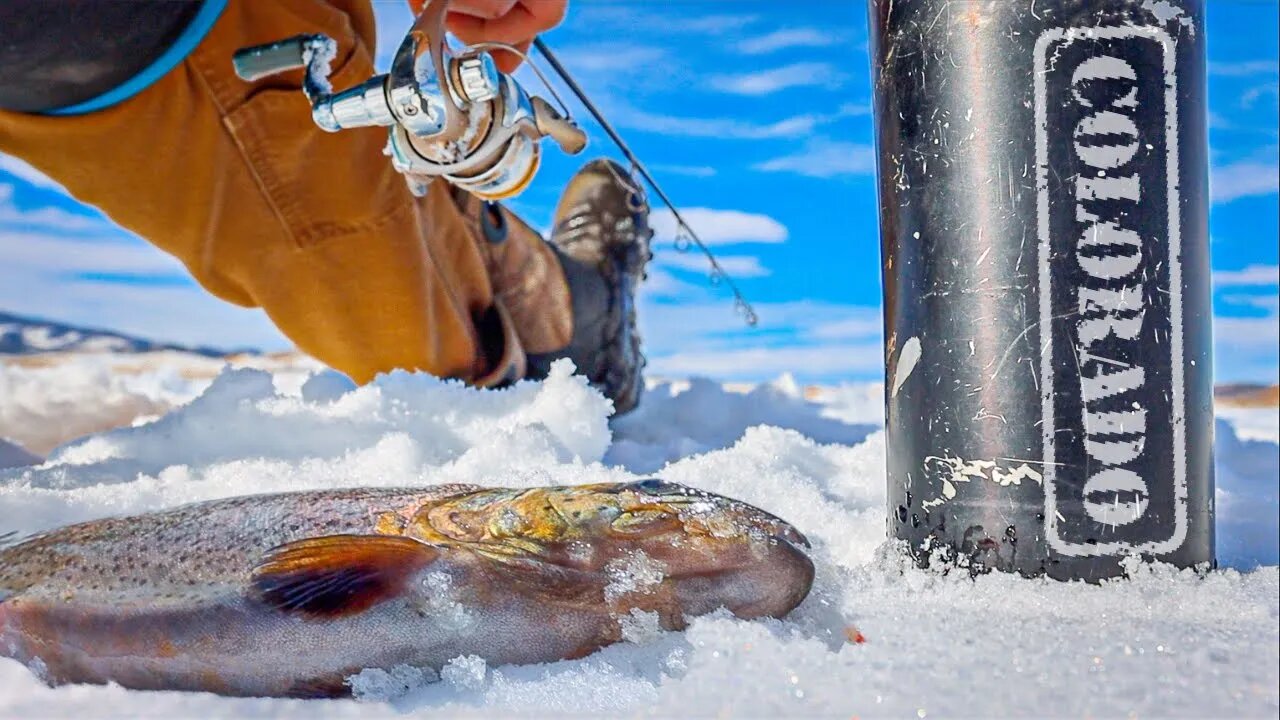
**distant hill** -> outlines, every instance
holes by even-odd
[[[1272,385],[1242,384],[1226,384],[1215,387],[1215,400],[1219,405],[1227,407],[1243,407],[1248,408],[1275,407],[1280,405],[1280,386]]]
[[[161,351],[180,351],[211,357],[220,357],[233,353],[253,352],[240,349],[228,350],[205,347],[191,347],[142,339],[107,330],[79,327],[48,320],[26,317],[0,312],[0,355],[27,355],[51,352],[130,353]]]

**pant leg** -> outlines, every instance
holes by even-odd
[[[507,379],[523,373],[523,355],[506,312],[493,304],[493,290],[473,233],[442,182],[435,182],[427,198],[415,199],[383,155],[386,130],[375,128],[326,133],[315,127],[300,88],[301,70],[247,84],[233,74],[230,55],[238,48],[304,33],[324,32],[339,42],[332,83],[342,89],[371,76],[374,22],[369,0],[232,0],[212,31],[184,62],[145,91],[116,106],[84,116],[56,117],[0,112],[0,151],[19,156],[63,184],[72,194],[181,260],[201,285],[220,298],[247,307],[261,307],[299,348],[362,383],[390,369],[405,368],[482,383]]]

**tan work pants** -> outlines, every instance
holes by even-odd
[[[382,372],[402,367],[487,385],[522,376],[525,352],[549,352],[567,345],[572,330],[568,290],[555,258],[537,234],[508,214],[509,240],[497,246],[483,240],[476,224],[481,203],[436,181],[425,198],[414,198],[382,153],[387,131],[375,128],[325,133],[312,123],[298,70],[248,84],[234,75],[230,58],[236,49],[304,33],[325,33],[339,42],[332,83],[341,89],[365,80],[373,73],[374,17],[368,0],[232,0],[211,32],[186,60],[145,91],[114,107],[87,115],[62,117],[0,112],[0,151],[20,157],[67,187],[74,197],[103,209],[113,220],[180,259],[203,287],[222,299],[247,307],[261,307],[299,348],[362,383]]]

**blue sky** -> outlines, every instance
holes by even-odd
[[[692,1],[664,2],[580,0],[572,4],[566,23],[545,37],[653,172],[757,307],[761,326],[751,330],[734,314],[727,290],[709,283],[702,258],[673,249],[670,217],[655,216],[659,240],[642,306],[642,325],[654,373],[758,380],[789,371],[803,380],[875,379],[881,374],[879,255],[865,5],[861,2]],[[202,293],[176,262],[103,219],[18,160],[0,155],[0,309],[189,343],[274,349],[288,346],[261,313],[230,307]],[[1218,381],[1277,381],[1278,166],[1280,162],[1277,84],[1277,3],[1214,0],[1208,4],[1212,226]],[[536,226],[546,228],[560,188],[583,158],[563,158],[548,145],[542,172],[531,189],[511,204]],[[384,63],[411,18],[398,0],[376,2]],[[593,137],[588,154],[617,154],[598,129],[571,103]],[[533,76],[521,70],[521,80],[533,88]]]

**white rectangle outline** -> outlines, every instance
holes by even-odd
[[[1164,554],[1172,552],[1182,546],[1188,530],[1185,440],[1182,285],[1180,220],[1176,58],[1174,40],[1160,28],[1144,26],[1114,26],[1107,27],[1052,29],[1041,34],[1035,45],[1034,70],[1037,166],[1040,304],[1042,417],[1046,535],[1052,548],[1063,555],[1074,556],[1114,555],[1129,552]],[[1049,234],[1047,176],[1046,57],[1049,44],[1058,40],[1070,41],[1080,38],[1116,39],[1135,36],[1153,39],[1161,44],[1164,52],[1166,170],[1168,208],[1173,406],[1174,505],[1175,523],[1174,533],[1168,540],[1137,544],[1121,542],[1082,544],[1065,542],[1059,535],[1055,480],[1055,434],[1053,346],[1050,258],[1052,249]]]

